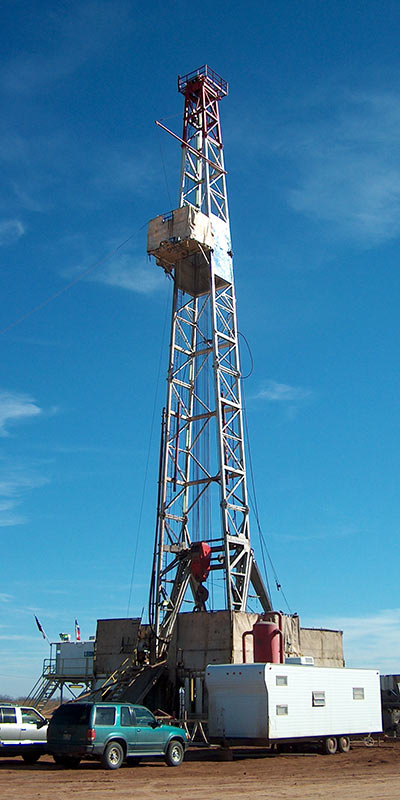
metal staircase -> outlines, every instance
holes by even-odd
[[[117,701],[121,700],[139,703],[144,699],[147,694],[160,678],[165,668],[165,660],[154,665],[137,665],[134,654],[123,661],[119,668],[109,675],[101,685],[90,692],[89,697],[95,700],[110,700]]]
[[[54,694],[61,686],[62,682],[53,676],[46,677],[41,676],[36,683],[28,696],[24,699],[24,705],[33,706],[39,711],[43,710],[48,702]]]

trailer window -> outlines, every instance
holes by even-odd
[[[313,691],[312,694],[312,706],[314,707],[318,707],[325,706],[325,692],[323,691]]]
[[[279,686],[287,686],[288,684],[288,679],[286,675],[277,675],[276,678],[276,685]]]
[[[353,687],[353,699],[358,700],[364,700],[364,688],[362,687]]]
[[[288,715],[288,706],[286,705],[277,705],[276,708],[276,715],[279,716]]]

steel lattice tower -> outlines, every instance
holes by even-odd
[[[219,102],[228,92],[227,83],[208,67],[203,67],[178,79],[178,90],[185,96],[179,209],[149,222],[148,251],[173,278],[174,284],[166,406],[163,415],[157,519],[149,613],[156,640],[155,657],[161,657],[165,651],[187,590],[190,586],[196,610],[205,610],[209,594],[203,584],[210,571],[223,571],[225,608],[232,612],[246,611],[250,582],[265,612],[271,609],[270,601],[252,554],[250,540],[237,323],[229,218],[219,108]]]

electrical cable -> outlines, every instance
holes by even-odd
[[[255,482],[250,442],[244,386],[243,382],[244,378],[242,376],[242,401],[244,422],[246,435],[248,458],[252,492],[252,499],[250,496],[250,502],[256,520],[260,543],[260,547],[265,577],[269,594],[271,597],[271,593],[265,559],[265,553],[266,553],[274,578],[277,591],[280,591],[290,614],[292,614],[289,604],[277,575],[276,571],[262,532],[260,520],[255,486]],[[252,373],[254,363],[249,344],[244,334],[238,333],[245,339],[251,359],[252,364],[250,374]]]
[[[182,119],[182,115],[181,112],[179,112],[170,115],[166,117],[160,117],[160,121],[162,121],[163,122],[168,120],[171,119],[179,117],[181,119]]]
[[[2,329],[0,329],[0,335],[3,335],[49,304],[54,300],[77,284],[100,265],[110,258],[123,247],[143,229],[148,223],[144,223],[138,229],[111,251],[105,255],[81,273],[78,276],[63,287],[32,308],[30,310]]]
[[[247,339],[244,334],[239,331],[238,330],[238,335],[242,337],[244,340],[247,346],[247,348],[251,363],[250,370],[246,375],[242,375],[242,380],[244,380],[248,378],[252,375],[254,367],[254,362],[250,346]]]
[[[132,567],[128,601],[127,612],[127,616],[129,616],[134,576],[135,572],[138,548],[140,529],[141,525],[148,474],[154,427],[158,390],[157,388],[154,394],[154,399],[150,429],[148,449],[146,463],[144,471],[143,486],[138,521],[135,547]],[[163,344],[165,340],[165,335],[167,324],[167,314],[170,304],[170,298],[168,294],[167,298],[165,310],[163,330],[161,338],[161,343],[156,384],[158,388],[160,380],[161,367],[163,356]]]
[[[173,205],[169,187],[164,157],[161,142],[161,133],[160,131],[159,141],[160,155],[162,167],[166,185],[166,188],[169,200],[169,206],[171,210],[173,206]]]

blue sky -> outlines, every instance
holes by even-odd
[[[171,284],[146,256],[146,221],[178,204],[179,145],[153,125],[157,117],[180,134],[183,99],[176,91],[176,77],[207,63],[229,82],[229,96],[221,102],[240,330],[249,343],[254,366],[244,388],[260,519],[270,554],[291,610],[299,612],[302,624],[343,629],[347,664],[399,672],[398,560],[400,429],[399,325],[400,149],[400,5],[395,2],[299,2],[139,3],[128,0],[50,3],[3,0],[1,5],[0,128],[0,286],[2,294],[0,412],[0,529],[3,579],[0,588],[0,689],[15,696],[30,690],[49,651],[34,624],[35,613],[52,641],[79,620],[83,638],[95,633],[96,618],[140,614],[147,601],[154,531],[160,414],[164,400]],[[288,610],[270,575],[274,606]],[[250,372],[250,355],[242,345],[243,373]],[[260,563],[258,533],[252,521],[252,542]]]

